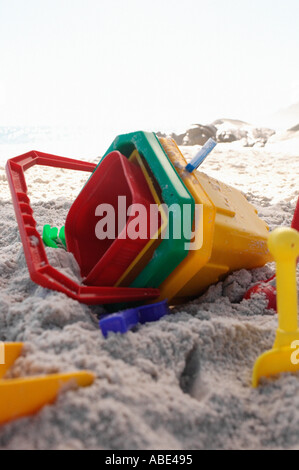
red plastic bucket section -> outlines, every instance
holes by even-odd
[[[115,285],[120,278],[138,255],[148,243],[151,238],[157,230],[156,224],[151,225],[151,215],[150,206],[155,204],[155,201],[140,167],[126,159],[126,163],[124,166],[124,172],[132,193],[132,204],[140,204],[144,209],[144,217],[142,220],[146,219],[146,231],[139,237],[132,239],[128,236],[127,230],[130,223],[134,221],[136,215],[133,210],[132,215],[127,218],[127,222],[119,237],[114,241],[83,282],[88,285],[96,285],[111,286]],[[157,210],[158,220],[158,227],[160,227],[162,222],[161,216]],[[118,186],[114,189],[118,192]]]
[[[121,154],[116,151],[110,154],[103,160],[84,187],[69,211],[65,226],[67,249],[73,253],[80,267],[85,284],[97,286],[110,286],[114,285],[143,248],[148,242],[152,235],[151,230],[147,230],[146,238],[129,239],[126,233],[127,226],[133,217],[127,215],[127,209],[132,204],[141,204],[146,208],[147,220],[147,227],[150,227],[150,204],[155,204],[154,200],[141,169]],[[96,236],[96,227],[101,218],[96,215],[96,209],[103,204],[107,204],[113,207],[114,211],[115,237],[100,239]],[[125,197],[125,208],[119,205],[119,196]],[[122,219],[123,225],[119,227],[118,222]],[[119,218],[119,210],[124,211]],[[107,214],[103,212],[105,218]]]
[[[79,194],[70,209],[66,219],[65,228],[66,243],[68,250],[73,253],[80,267],[82,276],[86,276],[112,244],[113,240],[108,239],[100,240],[96,237],[95,228],[99,219],[95,214],[97,206],[102,203],[111,204],[114,208],[117,205],[118,195],[125,196],[128,201],[132,201],[132,194],[123,170],[123,159],[126,159],[118,152],[112,152],[102,163],[93,174]]]

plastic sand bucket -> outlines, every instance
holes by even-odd
[[[161,194],[159,195],[168,208],[172,206],[176,209],[168,212],[168,232],[169,236],[164,238],[155,251],[152,258],[134,281],[132,282],[131,287],[136,287],[159,286],[182,261],[187,255],[186,245],[190,240],[192,225],[184,228],[182,218],[177,216],[182,214],[184,210],[184,205],[189,207],[190,211],[190,218],[193,222],[194,212],[194,200],[190,193],[181,180],[174,167],[166,155],[155,134],[147,132],[138,131],[138,132],[118,136],[111,145],[104,156],[102,162],[106,159],[108,154],[115,150],[119,151],[128,158],[136,149],[151,172],[153,178],[157,183],[160,189]],[[175,229],[180,224],[181,237],[176,238],[174,235]]]
[[[159,300],[166,298],[173,303],[180,303],[191,297],[197,296],[201,293],[210,285],[217,282],[222,276],[232,271],[244,268],[249,269],[262,266],[272,259],[267,247],[268,227],[265,222],[258,217],[256,209],[250,204],[241,192],[198,171],[189,173],[185,170],[187,162],[173,139],[160,138],[160,142],[169,158],[175,167],[183,182],[194,198],[196,204],[202,204],[201,221],[197,227],[201,232],[195,238],[193,249],[189,251],[188,255],[159,287],[161,294]]]
[[[80,267],[85,284],[90,285],[113,286],[151,239],[150,226],[150,204],[156,204],[140,167],[131,162],[119,152],[115,151],[109,154],[98,166],[74,202],[67,216],[65,227],[65,234],[68,251],[73,253]],[[130,222],[135,218],[131,215],[127,215],[127,209],[133,204],[141,204],[146,210],[146,232],[139,237],[132,239],[127,233]],[[105,212],[108,206],[112,208],[114,213],[111,236],[105,238],[105,233],[100,238],[97,234],[97,225],[99,221],[99,215],[104,215],[96,209],[101,206]],[[124,205],[121,209],[124,213],[120,214],[119,197],[123,197]]]

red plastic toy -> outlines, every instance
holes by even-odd
[[[298,199],[294,214],[291,227],[292,228],[297,229],[295,230],[299,231],[299,196]]]
[[[244,299],[249,299],[255,294],[264,294],[268,302],[267,307],[269,309],[277,310],[276,297],[276,291],[275,280],[276,278],[275,273],[271,278],[267,280],[254,285],[248,290],[244,296]],[[299,196],[297,202],[292,222],[291,228],[295,229],[299,232]]]
[[[86,304],[106,304],[113,303],[142,301],[153,299],[159,297],[159,290],[148,288],[131,288],[92,286],[84,286],[77,283],[50,265],[47,257],[42,239],[36,228],[36,223],[27,193],[27,187],[24,174],[26,170],[35,165],[47,166],[82,171],[92,172],[96,168],[95,164],[57,156],[35,151],[31,151],[23,155],[8,160],[6,170],[19,229],[25,255],[31,279],[35,282],[43,287],[62,292],[74,299]]]
[[[68,213],[65,225],[65,237],[68,251],[73,253],[81,269],[81,274],[85,277],[84,283],[88,285],[99,285],[114,286],[137,256],[148,243],[155,231],[151,229],[150,208],[155,202],[142,171],[136,164],[131,162],[118,151],[113,151],[101,162],[76,199]],[[141,239],[138,233],[136,238],[130,238],[127,232],[127,227],[136,217],[133,209],[133,215],[127,215],[127,210],[133,204],[140,204],[146,213],[143,221],[145,229]],[[98,216],[104,216],[104,228],[107,233],[106,221],[111,222],[112,233],[106,238],[100,240],[96,233],[97,223],[102,223]],[[112,211],[109,218],[105,208],[107,204]],[[97,214],[97,208],[104,208],[101,212]],[[122,198],[122,203],[119,208],[119,198]],[[122,220],[118,223],[119,215]]]

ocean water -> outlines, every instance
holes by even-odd
[[[31,150],[36,150],[56,155],[72,158],[94,160],[104,154],[117,135],[141,130],[155,132],[159,130],[164,133],[179,132],[184,132],[182,128],[167,129],[163,128],[159,129],[121,127],[109,128],[108,123],[105,128],[101,126],[90,125],[89,127],[77,126],[62,126],[58,127],[42,126],[0,126],[0,165],[8,159],[25,153]]]
[[[95,128],[71,127],[42,127],[2,126],[0,129],[0,165],[5,164],[6,160],[22,154],[32,150],[36,150],[51,154],[86,160],[94,160],[102,155],[107,149],[115,137],[122,132],[104,132],[103,130]]]

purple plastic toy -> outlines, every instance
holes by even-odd
[[[108,315],[104,317],[99,321],[99,325],[103,335],[107,337],[109,332],[120,333],[125,333],[131,329],[139,324],[144,324],[148,322],[152,322],[157,321],[161,318],[166,315],[170,312],[167,300],[158,303],[147,305],[118,312],[114,314]]]

